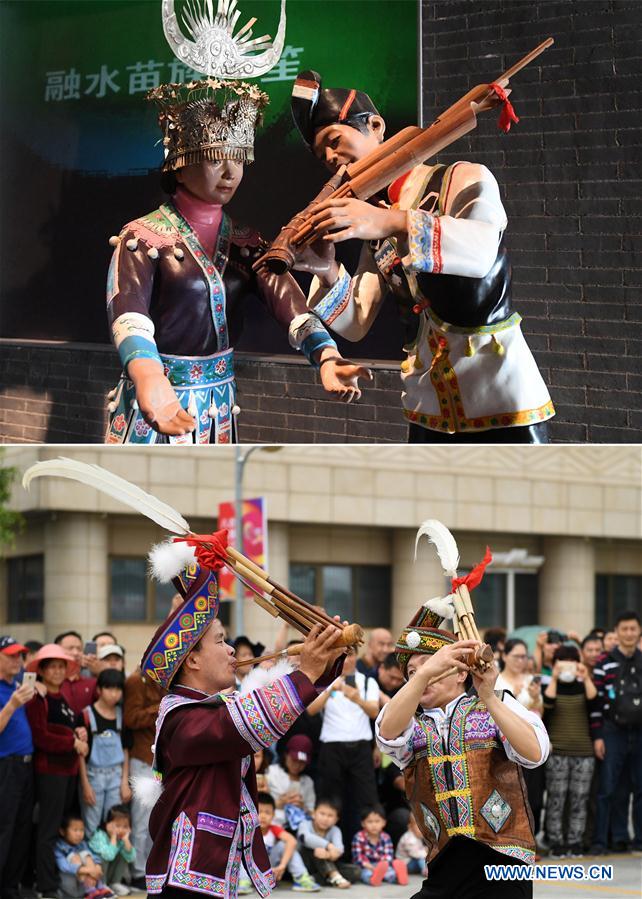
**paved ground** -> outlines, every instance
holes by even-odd
[[[597,858],[587,857],[580,859],[556,860],[549,862],[545,858],[541,864],[545,863],[558,866],[579,865],[586,870],[595,864],[613,867],[613,879],[609,881],[537,881],[534,886],[534,899],[598,899],[602,897],[610,899],[624,899],[642,896],[642,857],[630,855],[610,855]],[[309,895],[334,899],[345,897],[351,899],[408,899],[420,888],[421,878],[412,875],[409,886],[403,887],[385,884],[375,890],[365,885],[358,884],[351,887],[349,891],[334,889],[325,889],[320,893]],[[286,884],[277,888],[278,899],[297,899],[305,894],[293,893]]]

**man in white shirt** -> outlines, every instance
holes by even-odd
[[[436,627],[439,617],[424,605],[397,641],[397,657],[408,683],[382,708],[375,726],[377,744],[402,768],[413,812],[428,847],[428,877],[415,899],[436,899],[440,897],[479,899],[525,899],[532,896],[532,880],[486,880],[485,865],[525,865],[534,863],[535,843],[521,767],[534,768],[544,763],[550,751],[550,740],[541,719],[521,706],[509,693],[494,693],[497,670],[493,665],[486,673],[471,672],[477,695],[467,694],[468,660],[479,642],[457,640],[454,634]],[[459,670],[431,685],[429,681],[455,667]]]
[[[344,661],[343,675],[338,679],[307,708],[311,716],[323,711],[323,722],[320,738],[321,746],[317,769],[317,794],[322,797],[338,799],[342,804],[341,824],[347,846],[360,825],[359,814],[362,809],[378,802],[374,770],[371,723],[377,716],[379,708],[379,687],[375,679],[356,671],[356,654],[352,649]]]

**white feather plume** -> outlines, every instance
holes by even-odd
[[[239,692],[242,696],[254,690],[267,686],[279,678],[291,673],[294,669],[289,659],[285,658],[269,669],[264,669],[256,667],[242,680]]]
[[[456,577],[459,563],[459,552],[454,538],[450,531],[438,520],[429,519],[423,522],[417,532],[415,546],[415,560],[416,562],[418,544],[421,537],[426,536],[436,549],[445,574],[450,577]]]
[[[153,546],[148,555],[149,571],[152,577],[161,583],[168,583],[180,573],[186,566],[195,562],[195,549],[184,542],[174,542],[171,538]]]
[[[159,799],[162,793],[163,789],[162,783],[155,778],[151,773],[146,772],[130,776],[130,784],[134,795],[145,811],[150,811]]]
[[[48,476],[72,479],[93,487],[141,513],[155,522],[165,530],[180,535],[186,535],[191,532],[187,521],[173,508],[135,485],[99,466],[61,457],[60,458],[36,463],[25,471],[22,482],[24,488],[28,490],[32,480],[37,477]]]
[[[443,598],[438,597],[425,602],[424,606],[443,619],[452,619],[454,611],[453,596],[450,594]]]

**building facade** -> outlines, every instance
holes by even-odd
[[[446,593],[446,584],[435,550],[424,541],[414,562],[416,529],[425,518],[438,518],[452,530],[459,544],[462,573],[481,559],[488,544],[496,559],[474,598],[480,627],[536,625],[586,634],[594,624],[609,625],[620,608],[642,609],[641,453],[638,447],[403,447],[300,447],[256,448],[245,464],[243,491],[246,497],[263,496],[267,499],[269,567],[272,577],[341,616],[369,627],[384,625],[399,632],[422,601]],[[25,527],[0,558],[0,630],[21,639],[51,640],[61,630],[77,629],[87,641],[99,630],[112,629],[129,654],[129,669],[166,613],[173,590],[151,583],[146,576],[145,553],[165,535],[154,523],[90,488],[70,481],[46,478],[34,480],[29,494],[16,482],[10,505],[24,514]],[[237,453],[248,453],[248,447],[221,449],[214,455],[186,447],[123,448],[117,453],[100,448],[66,449],[64,455],[108,468],[174,506],[199,533],[215,530],[218,503],[234,499]],[[244,632],[269,647],[280,624],[248,600],[244,604]],[[23,470],[36,461],[57,457],[56,448],[7,448],[2,463]],[[235,608],[233,602],[223,608],[233,636],[236,632]]]

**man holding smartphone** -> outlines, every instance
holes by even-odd
[[[308,714],[315,715],[323,711],[323,721],[320,738],[321,746],[318,762],[318,796],[341,798],[343,806],[341,824],[345,845],[350,845],[353,836],[360,828],[359,816],[362,809],[379,803],[374,772],[372,722],[379,712],[379,687],[376,680],[356,670],[356,653],[352,648],[345,658],[343,674],[308,707]]]
[[[29,845],[34,800],[32,763],[33,745],[31,731],[26,715],[24,706],[35,694],[34,683],[20,682],[20,674],[27,648],[8,635],[0,636],[0,792],[3,812],[0,818],[0,882],[2,889],[2,899],[18,899],[20,881],[26,864]]]

